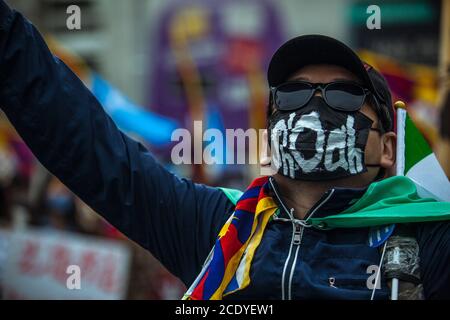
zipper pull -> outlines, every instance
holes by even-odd
[[[301,226],[297,224],[295,225],[295,229],[296,227],[293,239],[293,244],[295,245],[299,245],[301,241]]]
[[[294,208],[291,208],[289,214],[290,220],[291,218],[292,223],[294,223]]]

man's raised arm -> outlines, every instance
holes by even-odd
[[[220,190],[177,178],[159,165],[144,147],[118,130],[116,126],[92,94],[65,64],[51,54],[42,38],[31,23],[0,0],[0,106],[20,135],[43,165],[85,202],[130,238],[149,250],[173,273],[178,276],[187,284],[193,280],[212,245],[220,227],[233,205]]]

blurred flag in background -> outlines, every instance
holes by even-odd
[[[97,74],[92,71],[90,81],[90,89],[104,108],[106,112],[110,115],[119,128],[132,135],[141,137],[154,146],[161,146],[170,143],[172,133],[178,126],[177,121],[156,114],[134,104],[117,89]]]
[[[111,117],[119,128],[128,134],[142,139],[154,147],[158,147],[166,145],[171,142],[171,134],[179,126],[177,121],[168,117],[161,116],[131,102],[125,95],[95,72],[90,69],[80,57],[64,48],[53,38],[47,36],[47,42],[52,52],[71,68],[90,89],[96,97],[105,110]]]

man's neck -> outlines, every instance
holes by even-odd
[[[279,174],[273,176],[278,186],[278,191],[283,202],[288,210],[294,209],[294,217],[303,220],[308,212],[321,198],[325,192],[333,188],[340,187],[354,188],[363,187],[368,184],[350,178],[328,181],[304,181],[291,179]]]

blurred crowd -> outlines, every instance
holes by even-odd
[[[67,189],[64,185],[37,162],[29,150],[17,135],[7,121],[2,112],[0,122],[0,232],[11,231],[22,231],[31,228],[51,231],[53,230],[122,241],[128,248],[131,254],[130,266],[128,272],[128,279],[126,299],[179,299],[184,292],[185,287],[178,279],[173,276],[147,251],[129,240],[116,229],[93,211],[84,203]],[[8,258],[7,245],[1,242],[6,240],[0,236],[0,273],[4,270]],[[2,284],[0,275],[0,289]]]

